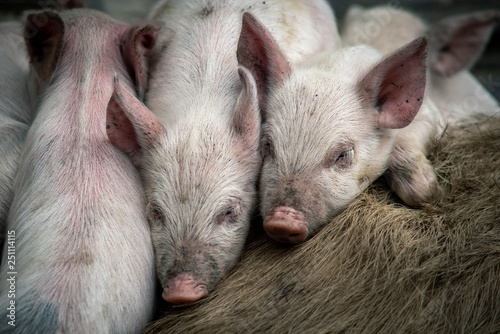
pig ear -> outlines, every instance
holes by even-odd
[[[106,129],[108,137],[113,144],[129,155],[136,166],[140,166],[142,162],[142,153],[143,149],[150,147],[158,138],[161,133],[165,131],[164,127],[160,123],[144,104],[122,87],[116,75],[114,81],[114,92],[108,104],[106,120]]]
[[[45,12],[27,14],[24,30],[24,36],[27,47],[28,54],[32,65],[41,80],[48,82],[54,71],[59,60],[63,43],[64,30],[64,23],[57,13],[50,11],[43,11]]]
[[[500,17],[500,12],[493,10],[489,10],[452,17],[441,21],[435,25],[430,29],[429,48],[429,65],[432,70],[444,76],[450,76],[464,69],[470,68],[477,60],[484,50],[496,23]]]
[[[123,33],[121,44],[121,52],[128,70],[128,71],[136,85],[138,97],[142,102],[145,92],[147,89],[150,53],[156,42],[157,35],[161,27],[160,24],[141,24],[129,28]]]
[[[258,147],[261,120],[260,120],[258,96],[257,89],[257,85],[252,75],[249,70],[239,65],[238,72],[242,86],[242,91],[237,101],[236,112],[233,120],[233,124],[235,131],[243,140],[246,149],[252,150]]]
[[[420,37],[390,55],[373,68],[361,81],[361,93],[379,113],[379,126],[383,128],[402,128],[410,124],[413,119],[420,109],[423,99],[426,82],[426,61],[427,37]]]
[[[263,101],[269,86],[282,82],[290,74],[291,70],[287,61],[276,42],[269,32],[251,13],[244,12],[242,22],[242,28],[237,48],[237,57],[239,64],[250,70],[257,84],[257,90],[259,98],[259,105],[263,109]]]

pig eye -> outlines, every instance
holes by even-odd
[[[275,158],[274,157],[274,148],[272,143],[270,139],[266,136],[264,136],[262,142],[262,155],[264,158],[269,157]]]
[[[228,207],[223,211],[219,217],[218,222],[221,223],[232,223],[236,220],[237,214],[237,207]]]
[[[156,205],[152,205],[150,211],[150,219],[151,223],[155,226],[161,226],[165,224],[165,216],[160,208]]]
[[[326,160],[325,165],[326,168],[341,168],[341,169],[349,167],[351,165],[354,158],[354,150],[353,146],[348,148],[334,153]]]

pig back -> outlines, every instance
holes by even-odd
[[[245,11],[251,12],[265,25],[277,42],[290,62],[296,63],[315,53],[340,46],[340,40],[333,11],[325,0],[265,1],[246,0],[240,1],[189,1],[173,0],[158,2],[149,15],[149,19],[162,22],[164,26],[162,33],[168,41],[167,47],[157,54],[157,64],[151,74],[151,86],[146,99],[146,103],[153,113],[158,116],[164,125],[175,123],[178,117],[187,113],[202,113],[204,110],[197,101],[209,101],[201,104],[214,106],[223,116],[231,115],[236,99],[239,86],[237,71],[236,49],[241,29],[242,15]]]
[[[154,285],[153,255],[148,224],[144,215],[144,197],[139,176],[129,159],[110,143],[105,134],[105,107],[111,93],[111,88],[89,94],[83,89],[76,89],[65,76],[60,76],[46,91],[36,118],[28,133],[21,157],[19,170],[15,182],[15,194],[7,222],[7,230],[15,232],[16,312],[18,331],[32,332],[36,327],[42,332],[61,331],[71,333],[137,333],[149,321],[152,314]],[[6,284],[5,277],[9,277],[5,250],[1,275],[3,292]],[[1,302],[7,306],[7,294],[1,294]],[[72,103],[66,100],[69,95]],[[90,104],[95,108],[87,109]]]

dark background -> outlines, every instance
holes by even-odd
[[[354,1],[338,0],[329,0],[336,13],[338,23],[342,23],[343,16],[351,4],[357,4],[368,7],[383,4],[392,4],[411,11],[419,15],[426,21],[431,24],[442,18],[452,15],[487,9],[495,9],[500,10],[500,0],[392,0],[388,1],[370,0],[358,0]],[[500,101],[500,22],[496,28],[484,54],[472,70],[481,83]],[[120,20],[131,22],[137,22],[143,20],[147,13],[158,0],[85,0],[89,7],[101,10]],[[57,0],[0,0],[0,19],[16,19],[24,9],[39,9],[45,7],[52,7],[60,1]]]

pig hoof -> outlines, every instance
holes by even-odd
[[[302,242],[307,238],[308,232],[308,224],[305,220],[303,214],[291,208],[285,207],[278,207],[271,211],[264,219],[264,228],[269,236],[276,241],[284,243],[290,243],[297,244]]]
[[[168,281],[163,291],[162,298],[169,303],[178,305],[181,304],[185,304],[195,302],[199,300],[208,296],[208,289],[206,285],[195,281],[193,275],[188,273],[189,274],[182,274]]]

